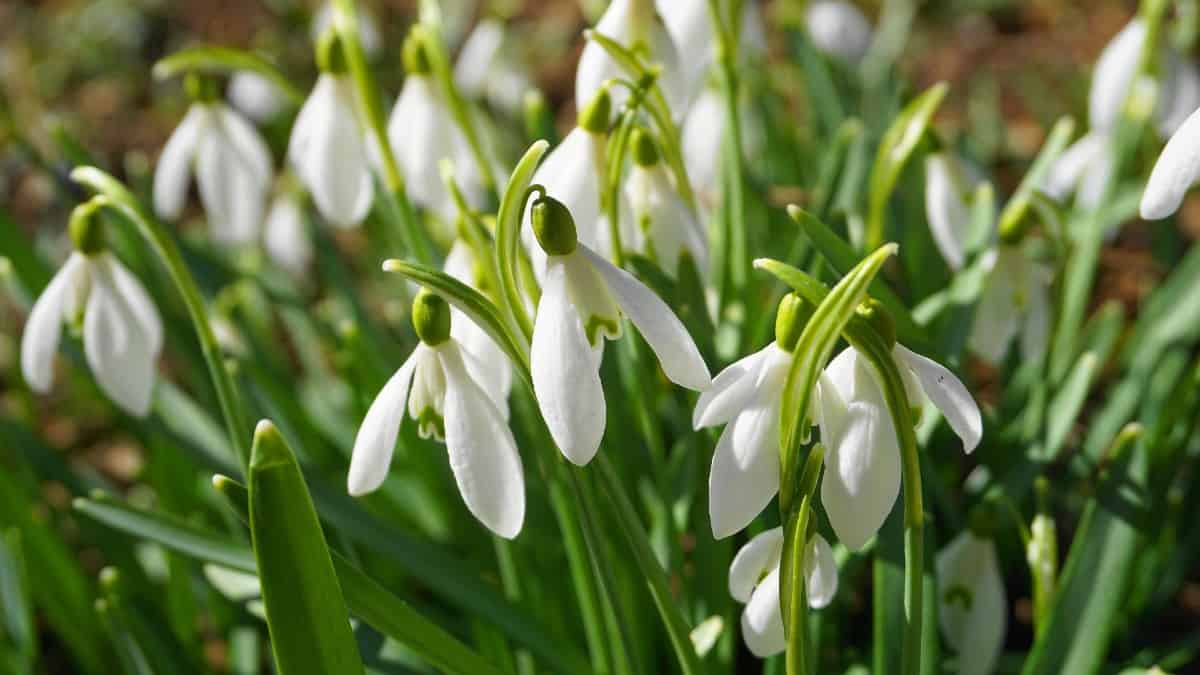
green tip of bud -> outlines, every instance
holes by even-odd
[[[585,108],[579,112],[577,123],[579,127],[593,134],[599,134],[607,131],[612,114],[612,99],[608,83],[604,83],[599,89]]]
[[[889,349],[897,343],[895,324],[884,306],[873,298],[868,298],[857,307],[856,314],[872,326],[875,331],[883,338]]]
[[[631,141],[634,160],[639,166],[648,167],[655,165],[659,162],[660,156],[656,143],[650,133],[643,129],[639,128],[635,128],[632,133]]]
[[[419,32],[413,32],[405,39],[402,49],[402,62],[407,73],[411,75],[429,75],[432,70],[424,38]]]
[[[86,255],[94,255],[101,252],[105,249],[103,224],[98,217],[98,211],[106,203],[106,199],[102,197],[96,197],[76,207],[72,212],[69,222],[69,234],[76,250]]]
[[[778,306],[775,326],[776,342],[779,347],[789,352],[793,351],[803,329],[814,310],[813,306],[806,300],[795,293],[789,293],[782,298]]]
[[[220,93],[215,79],[210,76],[194,72],[186,74],[184,81],[184,89],[190,101],[201,103],[210,103],[219,99]]]
[[[342,41],[336,30],[331,28],[323,33],[318,41],[316,51],[316,60],[319,70],[323,73],[339,74],[347,72],[348,68]]]
[[[566,206],[552,197],[542,196],[536,200],[531,210],[531,220],[536,238],[545,252],[550,255],[567,255],[575,250],[577,243],[577,232],[573,218]]]
[[[450,337],[451,316],[448,304],[441,296],[426,290],[421,290],[413,301],[412,316],[413,324],[416,332],[421,341],[430,346],[436,346],[446,341]]]
[[[120,573],[118,569],[111,566],[106,566],[99,572],[99,581],[102,588],[108,592],[115,592],[120,582]]]

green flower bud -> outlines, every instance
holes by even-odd
[[[220,93],[214,78],[199,73],[191,72],[184,77],[184,90],[190,101],[201,103],[210,103],[216,101],[220,98]]]
[[[782,298],[777,309],[775,328],[776,342],[779,347],[789,352],[793,350],[804,327],[814,311],[814,307],[806,300],[795,293],[789,293]]]
[[[446,341],[450,337],[451,318],[450,309],[446,301],[440,296],[424,289],[419,292],[414,300],[412,310],[412,319],[415,330],[421,341],[430,346],[436,346]]]
[[[630,141],[632,146],[634,161],[640,166],[645,167],[649,167],[653,166],[659,162],[660,156],[656,143],[650,133],[640,128],[635,128],[632,132]]]
[[[578,126],[591,133],[596,134],[605,133],[608,129],[612,114],[612,101],[608,83],[604,83],[584,109],[579,112],[577,119]]]
[[[896,345],[896,333],[895,324],[884,306],[875,299],[869,298],[857,307],[856,314],[872,326],[877,333],[883,338],[889,349]]]
[[[402,49],[402,61],[406,72],[410,75],[429,75],[432,70],[424,38],[419,32],[413,32],[405,39]]]
[[[318,42],[316,50],[316,61],[319,69],[322,73],[339,74],[347,72],[348,66],[342,41],[335,30],[331,29],[324,32]]]
[[[71,240],[76,250],[88,256],[97,254],[105,250],[103,223],[98,219],[98,211],[107,201],[99,196],[75,207],[70,217],[68,229]]]
[[[567,207],[557,200],[548,196],[542,196],[535,201],[531,210],[531,222],[536,237],[543,250],[549,255],[567,255],[575,250],[577,243],[577,233],[575,223]]]

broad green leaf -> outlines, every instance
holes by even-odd
[[[1044,184],[1046,175],[1054,162],[1067,146],[1074,129],[1074,121],[1069,117],[1062,117],[1055,124],[1042,148],[1014,194],[1001,213],[998,223],[998,229],[1001,237],[1007,239],[1019,234],[1031,205],[1034,201],[1035,191]]]
[[[294,456],[275,427],[269,421],[262,421],[256,428],[249,471],[250,526],[276,665],[281,675],[344,673],[363,673],[363,668],[340,589],[323,533],[302,475]]]
[[[156,78],[163,79],[190,72],[200,72],[220,74],[231,74],[237,71],[252,71],[270,80],[289,100],[293,106],[299,106],[305,99],[304,94],[293,84],[291,80],[267,60],[251,52],[223,46],[200,46],[181,50],[158,61],[153,68],[153,73]]]

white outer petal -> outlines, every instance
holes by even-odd
[[[1106,134],[1098,132],[1089,132],[1070,145],[1054,162],[1047,173],[1042,189],[1049,196],[1060,201],[1064,200],[1077,188],[1084,177],[1108,151],[1110,139]]]
[[[828,543],[820,534],[816,534],[808,542],[805,552],[804,567],[807,601],[812,608],[819,609],[826,607],[832,600],[838,588],[838,570],[832,549]]]
[[[850,65],[857,65],[865,55],[873,40],[873,31],[869,21],[855,5],[841,0],[812,2],[806,11],[805,20],[808,34],[815,47],[823,53],[841,60]]]
[[[703,90],[689,108],[681,130],[682,151],[689,178],[698,192],[716,195],[719,186],[720,156],[723,135],[726,125],[723,99],[716,89],[709,87]]]
[[[54,357],[59,346],[64,319],[67,295],[74,292],[81,266],[86,264],[82,254],[73,253],[50,281],[34,304],[27,318],[21,344],[21,360],[22,374],[30,388],[39,393],[47,393],[52,385]]]
[[[934,153],[926,158],[926,181],[925,202],[927,219],[935,242],[944,259],[955,270],[961,269],[965,261],[966,239],[971,220],[970,211],[963,197],[963,192],[957,177],[953,159],[945,153]]]
[[[760,659],[782,652],[786,646],[779,597],[779,569],[775,568],[755,589],[742,614],[741,625],[744,641],[752,653]]]
[[[700,394],[693,412],[693,428],[699,429],[725,423],[749,404],[755,394],[755,385],[761,365],[770,348],[769,346],[742,358],[726,367],[713,380],[710,387]]]
[[[623,75],[620,68],[599,44],[589,40],[583,49],[576,71],[575,89],[577,110],[583,110],[589,104],[602,83],[606,80]],[[630,41],[632,26],[633,0],[613,0],[600,18],[595,27],[596,31],[626,46]],[[614,110],[618,108],[628,95],[621,86],[612,90]]]
[[[452,340],[437,349],[445,370],[447,383],[444,419],[446,444],[450,463],[459,490],[471,513],[493,532],[507,539],[515,537],[521,530],[525,512],[525,492],[521,460],[512,433],[490,398],[470,376],[458,347]]]
[[[1169,73],[1160,90],[1165,99],[1160,103],[1158,128],[1161,136],[1168,137],[1176,131],[1191,113],[1200,108],[1200,66],[1188,57],[1170,59]]]
[[[630,274],[617,268],[597,254],[581,244],[577,249],[588,259],[607,284],[622,310],[634,324],[658,357],[666,376],[677,384],[698,391],[706,389],[711,383],[711,375],[695,343],[682,323],[665,302]]]
[[[784,540],[782,527],[775,527],[764,531],[754,537],[739,549],[731,564],[729,572],[729,592],[736,601],[745,603],[750,600],[755,587],[766,572],[779,565]]]
[[[586,130],[576,127],[550,152],[534,174],[531,182],[543,185],[548,195],[563,203],[571,213],[576,225],[578,240],[590,248],[596,248],[609,235],[599,227],[601,215],[600,211],[597,152],[602,148],[602,142]],[[530,202],[523,215],[521,236],[535,272],[539,278],[544,274],[546,255],[536,240],[532,227]]]
[[[467,96],[478,97],[484,93],[489,74],[504,38],[504,26],[501,21],[491,18],[485,18],[479,22],[465,40],[460,50],[454,69],[454,81]]]
[[[983,262],[991,268],[977,306],[968,342],[972,350],[990,364],[1001,363],[1018,328],[1018,310],[1014,299],[1017,293],[1012,275],[996,249],[991,249],[985,254],[987,258]]]
[[[420,359],[431,358],[427,348],[421,343],[390,379],[376,397],[367,412],[355,438],[347,484],[349,495],[358,496],[374,491],[381,485],[386,477],[402,421],[407,408],[407,397],[416,366]]]
[[[388,138],[405,176],[408,190],[414,203],[437,212],[444,218],[446,206],[452,203],[439,170],[439,162],[444,159],[455,160],[455,131],[453,119],[439,98],[430,77],[417,75],[406,79],[388,122]]]
[[[282,194],[274,199],[268,212],[264,228],[264,247],[273,261],[293,274],[302,274],[311,262],[314,251],[307,232],[301,207],[294,195]]]
[[[1103,132],[1110,131],[1114,128],[1137,71],[1141,51],[1146,35],[1146,25],[1139,19],[1133,19],[1102,50],[1097,60],[1089,93],[1089,127]]]
[[[143,417],[148,413],[154,378],[154,357],[151,338],[141,324],[139,317],[119,291],[108,267],[94,262],[90,265],[92,285],[85,312],[83,334],[85,356],[97,382],[109,397],[123,409],[134,416]]]
[[[829,439],[826,469],[822,478],[821,499],[833,528],[840,541],[852,550],[860,550],[879,529],[890,512],[899,494],[901,479],[901,464],[895,430],[881,401],[856,401],[849,402],[844,422],[844,432],[841,437]]]
[[[241,70],[235,72],[230,78],[227,88],[226,95],[231,104],[242,113],[253,120],[260,122],[268,120],[281,112],[287,103],[283,93],[274,82],[255,71]]]
[[[237,112],[225,105],[217,105],[216,110],[224,132],[241,163],[245,164],[259,181],[264,189],[269,186],[274,174],[274,162],[269,146],[255,127]]]
[[[222,243],[246,243],[255,238],[261,225],[267,184],[257,173],[261,167],[255,167],[224,132],[221,122],[217,122],[199,140],[196,161],[196,177],[201,198],[214,239]]]
[[[964,531],[937,555],[936,564],[939,588],[938,593],[939,622],[947,642],[959,652],[959,673],[970,675],[986,675],[993,671],[1002,649],[1007,625],[1007,600],[993,542],[976,537],[969,531]],[[951,591],[958,586],[970,595],[969,607]]]
[[[977,404],[963,383],[949,369],[896,343],[893,354],[899,365],[909,367],[920,381],[925,393],[946,418],[948,423],[963,442],[965,452],[970,453],[976,448],[982,437],[982,417]]]
[[[1179,208],[1188,190],[1200,175],[1200,109],[1190,115],[1170,138],[1155,164],[1140,202],[1140,214],[1143,219],[1152,220],[1166,218]]]
[[[748,410],[737,416],[722,432],[713,456],[709,481],[709,515],[714,538],[722,539],[743,529],[765,508],[779,488],[778,425],[780,410],[777,400],[770,404]]]
[[[552,260],[547,269],[540,303],[537,310],[530,354],[533,384],[539,408],[558,447],[569,460],[578,465],[585,465],[594,457],[604,433],[606,406],[598,369],[599,364],[588,341],[579,314],[569,300],[564,264]]]
[[[172,134],[161,152],[155,171],[153,194],[156,215],[166,220],[173,220],[179,217],[186,203],[187,192],[198,142],[202,131],[211,121],[207,107],[201,104],[193,104]]]
[[[151,297],[138,279],[114,256],[108,252],[95,257],[95,264],[104,266],[112,281],[117,292],[123,299],[143,332],[148,337],[150,358],[157,359],[161,351],[163,342],[163,327],[161,317]]]

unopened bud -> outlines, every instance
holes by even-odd
[[[814,310],[813,306],[806,300],[795,293],[789,293],[782,298],[777,309],[775,328],[776,342],[778,346],[786,351],[790,352],[794,349],[798,339]]]
[[[544,251],[550,255],[566,255],[574,251],[577,245],[577,232],[573,218],[566,206],[548,195],[537,198],[531,210],[531,222],[537,240]]]
[[[426,290],[421,290],[414,300],[412,311],[412,319],[415,330],[421,341],[430,346],[436,346],[446,341],[450,337],[451,317],[449,306],[442,297]]]
[[[106,199],[102,197],[96,197],[80,205],[73,210],[70,217],[68,229],[71,240],[76,250],[88,256],[94,255],[105,250],[104,237],[104,227],[98,216],[99,209],[106,203]]]

